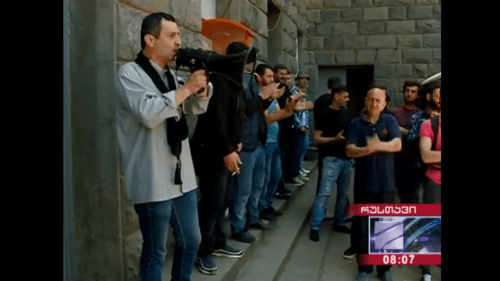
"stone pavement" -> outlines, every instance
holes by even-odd
[[[291,197],[286,200],[280,199],[275,199],[274,207],[285,213],[270,223],[275,229],[263,231],[250,230],[259,239],[248,245],[228,238],[228,244],[244,251],[244,256],[239,259],[234,259],[215,257],[218,268],[218,274],[210,276],[200,273],[195,265],[193,269],[192,281],[265,281],[293,281],[314,280],[318,281],[345,280],[354,280],[357,273],[356,258],[348,260],[343,258],[343,252],[350,246],[350,237],[346,234],[332,231],[332,220],[324,220],[320,230],[320,241],[314,242],[309,239],[309,228],[311,208],[316,194],[317,171],[315,161],[305,161],[305,168],[311,169],[310,180],[300,187],[287,185],[293,192]],[[418,266],[392,266],[391,271],[395,281],[419,281],[421,277],[421,271]],[[170,271],[172,263],[172,255],[169,254],[163,270],[163,280],[170,280]],[[432,281],[441,281],[441,268],[437,266],[432,266]],[[335,201],[330,199],[328,203],[328,218],[333,216]],[[378,280],[376,272],[370,275],[369,281]],[[229,238],[230,227],[228,221],[226,230]],[[353,203],[352,187],[350,193],[350,199]],[[170,253],[174,250],[172,244],[169,248]]]

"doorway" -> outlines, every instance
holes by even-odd
[[[348,107],[351,117],[357,117],[364,106],[364,99],[371,83],[373,83],[374,71],[373,65],[357,65],[355,66],[320,66],[318,70],[318,77],[319,79],[318,84],[319,96],[327,92],[327,81],[329,77],[338,76],[341,80],[341,81],[347,88],[349,92],[349,98]]]

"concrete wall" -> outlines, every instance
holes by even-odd
[[[375,80],[385,83],[392,94],[394,105],[399,105],[403,103],[402,86],[406,80],[422,81],[427,77],[441,71],[441,1],[437,0],[306,0],[308,29],[306,33],[309,37],[308,48],[310,55],[309,66],[325,66],[374,65],[374,75]]]

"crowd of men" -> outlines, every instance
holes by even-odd
[[[153,13],[144,18],[141,28],[141,49],[135,61],[119,67],[116,82],[117,104],[116,109],[118,138],[127,194],[138,215],[143,241],[140,270],[141,280],[161,280],[161,272],[166,256],[166,246],[169,224],[175,236],[175,248],[171,280],[190,280],[194,263],[202,273],[210,275],[218,273],[214,256],[240,258],[244,252],[228,245],[224,231],[225,213],[229,208],[231,239],[251,244],[256,238],[248,230],[252,228],[266,230],[272,227],[261,220],[274,220],[283,213],[273,208],[273,199],[291,196],[284,183],[303,184],[309,172],[302,165],[308,142],[310,118],[309,111],[314,108],[314,141],[318,148],[318,165],[319,177],[310,228],[310,240],[318,241],[320,227],[325,215],[327,198],[333,195],[336,199],[333,230],[351,234],[351,245],[345,252],[345,258],[353,258],[355,253],[368,253],[368,223],[365,217],[348,218],[345,213],[351,176],[354,171],[354,203],[395,203],[396,187],[403,203],[417,203],[417,182],[425,181],[425,202],[440,202],[440,85],[429,87],[424,96],[428,106],[421,112],[416,105],[420,84],[407,82],[404,87],[405,105],[393,109],[392,114],[387,111],[387,90],[379,84],[370,88],[365,99],[365,108],[354,118],[347,111],[349,92],[337,77],[328,79],[329,92],[312,102],[305,100],[309,77],[299,72],[293,84],[290,73],[284,65],[249,64],[249,69],[243,73],[243,84],[233,83],[225,75],[210,74],[210,82],[204,69],[192,72],[185,80],[174,76],[167,64],[174,60],[181,44],[180,35],[175,18],[165,13]],[[248,51],[249,47],[241,42],[233,42],[227,48],[226,54],[236,54]],[[185,115],[199,115],[192,139],[188,140],[188,129]],[[369,266],[360,265],[357,280],[366,280],[373,269]],[[392,280],[388,266],[378,266],[377,270],[383,280]],[[430,281],[430,268],[424,267],[424,275]],[[438,121],[423,121],[437,115]],[[345,225],[352,218],[352,230]],[[199,187],[200,199],[195,190]],[[439,133],[434,127],[439,124]]]

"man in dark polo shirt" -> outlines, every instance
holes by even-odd
[[[354,197],[354,204],[379,203],[395,203],[394,153],[401,150],[401,134],[396,117],[382,112],[386,104],[386,87],[373,85],[369,90],[365,99],[365,109],[359,117],[353,119],[347,128],[346,155],[355,159]],[[351,243],[356,249],[356,253],[368,253],[368,217],[357,217],[353,219]],[[367,280],[373,270],[373,266],[359,264],[358,269],[359,273],[356,280]],[[391,266],[377,266],[377,271],[383,280],[393,280],[389,270]]]

